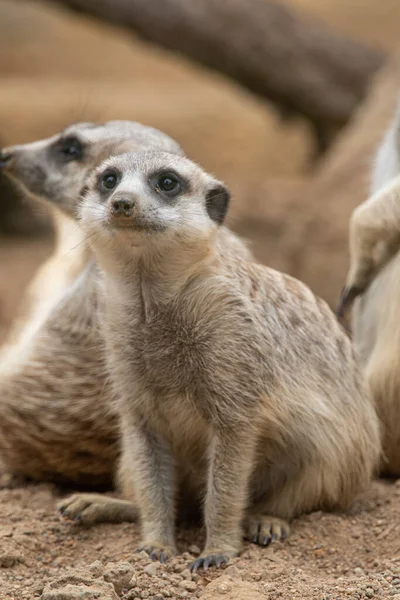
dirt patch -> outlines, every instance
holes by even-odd
[[[139,599],[200,598],[204,600],[327,600],[376,598],[381,599],[400,599],[400,523],[398,519],[400,508],[400,483],[376,481],[348,514],[325,514],[320,512],[300,518],[293,524],[292,535],[283,543],[277,543],[265,549],[246,543],[242,555],[221,571],[211,569],[205,574],[190,575],[187,565],[198,553],[205,538],[201,529],[178,529],[178,546],[182,554],[164,566],[150,561],[146,555],[135,553],[140,538],[138,526],[132,524],[104,525],[86,528],[65,521],[56,513],[55,506],[62,492],[51,485],[27,485],[13,488],[4,474],[0,494],[0,597],[18,599],[41,597],[45,600]]]

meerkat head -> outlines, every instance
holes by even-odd
[[[49,138],[26,144],[7,147],[0,151],[0,168],[20,185],[24,192],[54,204],[71,216],[75,217],[79,192],[89,172],[106,157],[122,153],[156,149],[176,154],[180,156],[184,154],[179,145],[169,137],[158,130],[131,121],[110,121],[101,126],[90,123],[80,123],[67,127],[64,131]]]
[[[98,233],[90,237],[98,243],[105,242],[110,249],[110,242],[144,249],[149,247],[149,243],[163,246],[176,239],[180,241],[192,241],[209,238],[223,222],[228,208],[229,200],[229,192],[221,182],[215,179],[190,160],[170,153],[158,152],[143,152],[110,157],[95,169],[82,191],[80,214],[82,224],[89,234]]]

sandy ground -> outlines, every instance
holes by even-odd
[[[56,513],[55,505],[62,492],[58,489],[46,484],[11,487],[8,478],[3,475],[0,496],[0,598],[24,599],[38,597],[47,600],[113,600],[201,598],[205,600],[312,600],[328,600],[372,598],[400,599],[400,484],[392,482],[376,482],[348,514],[323,514],[319,512],[299,519],[293,524],[291,537],[283,543],[276,543],[265,549],[247,543],[242,554],[223,570],[212,569],[192,576],[186,568],[201,548],[204,537],[202,529],[178,529],[178,545],[182,554],[165,566],[151,562],[147,556],[135,553],[139,538],[138,526],[131,524],[105,524],[86,529],[77,524],[66,521]]]

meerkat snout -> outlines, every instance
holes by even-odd
[[[124,225],[128,225],[132,224],[132,218],[137,211],[137,199],[131,191],[123,189],[118,189],[121,182],[121,172],[108,168],[99,175],[98,182],[98,189],[105,202],[108,219],[112,225],[113,221],[117,226],[121,225],[121,219]]]
[[[125,218],[132,217],[135,211],[136,203],[133,199],[118,198],[111,201],[110,208],[109,207],[110,212],[113,217],[121,218]]]

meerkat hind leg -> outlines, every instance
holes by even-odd
[[[75,494],[64,499],[58,505],[58,509],[64,517],[85,524],[91,524],[103,522],[113,523],[134,522],[138,521],[138,513],[136,508],[133,503],[123,500],[113,498],[97,494],[85,493],[87,494]]]

